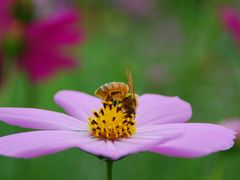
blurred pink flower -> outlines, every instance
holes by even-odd
[[[231,129],[218,125],[203,123],[185,123],[191,117],[192,111],[190,104],[177,97],[170,97],[153,94],[146,94],[139,96],[139,103],[136,114],[136,121],[132,115],[132,121],[123,114],[121,103],[117,104],[112,102],[101,104],[101,99],[80,92],[64,90],[59,92],[55,96],[55,102],[63,108],[69,115],[61,113],[45,110],[29,108],[0,108],[0,119],[9,124],[27,128],[40,129],[36,131],[21,133],[0,137],[0,155],[22,158],[31,158],[54,153],[71,148],[78,148],[97,156],[113,160],[117,160],[128,155],[144,151],[148,151],[171,156],[190,158],[204,156],[217,151],[226,150],[232,147],[235,134]],[[119,137],[123,133],[128,136],[108,140],[109,132],[115,133],[115,137]],[[97,134],[106,133],[106,138],[99,138],[93,135],[94,131]],[[130,134],[130,129],[134,127],[136,130],[134,134]],[[92,113],[93,109],[96,112]]]
[[[77,3],[76,0],[35,0],[33,1],[35,9],[36,10],[35,13],[37,16],[48,16],[55,12],[55,11],[59,11],[64,10],[69,8],[73,8]]]
[[[227,30],[229,30],[232,34],[233,36],[236,40],[240,47],[240,13],[235,10],[234,8],[228,7],[224,7],[220,9],[220,18]]]
[[[220,123],[222,125],[233,130],[238,134],[236,134],[237,136],[237,140],[240,141],[240,119],[234,118],[230,119],[228,119]]]
[[[14,6],[16,5],[15,0],[2,0],[0,3],[0,35],[3,34],[3,28],[5,33],[2,37],[0,36],[0,47],[3,47],[3,37],[6,41],[11,37],[17,34],[17,38],[12,38],[22,45],[16,44],[21,48],[14,56],[20,69],[25,71],[30,79],[35,83],[46,79],[61,69],[71,69],[77,66],[77,62],[67,54],[68,47],[82,42],[84,38],[83,31],[80,26],[81,17],[78,11],[72,8],[53,12],[51,15],[36,19],[31,19],[25,22],[21,21],[21,19],[13,13]],[[3,57],[5,57],[6,50],[2,50]]]
[[[0,85],[2,85],[3,77],[4,63],[4,59],[3,42],[4,38],[7,32],[8,32],[12,22],[13,22],[13,19],[11,15],[11,8],[15,1],[16,0],[1,0],[0,3]]]
[[[140,16],[144,16],[150,13],[153,9],[155,4],[155,0],[114,0],[115,4],[120,8],[128,12],[134,16],[138,17]]]
[[[3,32],[6,32],[8,30],[9,26],[13,20],[13,18],[11,14],[11,10],[12,6],[15,2],[15,0],[1,0],[0,3],[0,39],[2,34],[3,36]]]
[[[24,37],[25,45],[24,50],[19,59],[19,66],[25,70],[33,81],[37,80],[38,81],[44,79],[48,77],[60,69],[69,69],[74,68],[77,64],[77,62],[67,54],[65,49],[67,46],[74,45],[78,43],[83,41],[83,31],[78,27],[79,17],[79,13],[75,10],[69,10],[67,11],[62,11],[44,19],[30,23],[26,28],[24,33]]]

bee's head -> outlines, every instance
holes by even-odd
[[[130,93],[127,93],[125,97],[124,99],[123,97],[123,103],[133,107],[137,107],[137,94],[134,94],[134,95]]]

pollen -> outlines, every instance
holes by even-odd
[[[89,126],[91,134],[94,138],[113,140],[111,141],[117,140],[123,138],[128,138],[133,135],[136,131],[136,126],[135,115],[133,114],[126,114],[124,111],[123,106],[121,101],[115,101],[111,100],[109,101],[103,100],[102,103],[103,105],[98,111],[94,111],[92,116],[89,116]]]

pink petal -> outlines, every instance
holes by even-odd
[[[75,44],[83,41],[85,35],[82,28],[80,27],[81,23],[81,19],[80,14],[77,10],[71,9],[67,9],[69,10],[55,12],[53,15],[49,16],[46,18],[36,21],[29,25],[26,34],[26,38],[30,40],[34,40],[38,42],[38,43],[47,41],[51,44],[60,45],[73,45]]]
[[[137,110],[137,125],[140,126],[149,126],[162,124],[169,123],[175,123],[184,122],[190,119],[192,112],[190,104],[184,101],[177,97],[173,97],[163,96],[155,94],[144,94],[139,97],[138,101],[139,104]]]
[[[155,147],[150,150],[154,152],[170,156],[181,157],[185,157],[190,158],[203,156],[219,151],[226,150],[232,147],[234,143],[233,141],[235,137],[235,132],[229,129],[219,125],[199,123],[184,123],[180,124],[173,124],[161,125],[165,128],[174,130],[175,133],[183,133],[178,138],[172,139]]]
[[[29,51],[26,51],[21,58],[19,62],[19,67],[24,68],[25,70],[28,74],[30,78],[33,82],[40,82],[41,80],[45,80],[55,73],[59,70],[67,70],[74,69],[78,64],[79,63],[72,58],[64,54],[58,50],[54,51],[50,44],[46,43],[44,48],[42,47],[37,47],[35,44],[35,47],[28,48]]]
[[[65,114],[51,111],[38,109],[28,108],[0,108],[0,120],[4,122],[9,124],[27,128],[40,129],[50,129],[57,130],[55,129],[70,130],[80,130],[87,129],[87,124],[80,121],[79,120]]]
[[[234,119],[229,119],[222,122],[221,125],[222,125],[233,130],[240,135],[240,119],[236,119],[238,118]]]
[[[121,139],[116,141],[102,140],[95,139],[89,140],[87,144],[80,141],[83,143],[78,146],[79,148],[96,155],[100,156],[114,160],[117,160],[125,156],[136,153],[142,152],[148,150],[157,145],[165,142],[180,135],[180,133],[173,133],[173,131],[164,129],[160,132],[158,128],[151,127],[153,128],[147,128],[141,129],[134,135],[129,138],[125,139]],[[89,139],[88,135],[82,139],[88,140],[86,139]]]
[[[55,131],[51,130],[53,131],[37,131],[15,134],[11,135],[2,137],[0,137],[0,155],[1,155],[20,158],[32,158],[44,155],[55,153],[73,147],[75,147],[78,142],[81,142],[81,132],[67,131],[59,130]]]
[[[47,131],[47,130],[22,133],[1,137],[0,138],[0,155],[15,157],[20,158],[31,158],[54,153],[73,147],[77,147],[83,150],[98,156],[101,156],[115,160],[127,155],[144,151],[149,149],[158,144],[166,141],[177,135],[176,133],[174,134],[168,130],[160,132],[155,130],[150,129],[145,129],[143,133],[139,132],[135,135],[128,139],[124,139],[117,141],[100,140],[90,137],[89,132],[83,131],[73,131],[53,130]],[[151,134],[149,131],[151,130]]]
[[[13,20],[11,9],[12,11],[12,6],[13,6],[15,2],[16,4],[15,0],[1,0],[0,3],[0,33],[1,31],[0,36],[4,35],[1,33],[5,32],[4,33],[8,31],[9,31],[9,29],[11,25],[12,24],[14,19]]]
[[[91,115],[93,110],[98,110],[101,105],[101,100],[95,97],[82,92],[66,90],[62,90],[64,91],[59,91],[59,92],[55,94],[54,98],[55,102],[65,110],[68,114],[77,118],[84,122],[87,122],[88,120],[88,116],[90,116]]]
[[[55,73],[60,70],[70,70],[78,66],[78,62],[74,58],[68,55],[67,51],[69,46],[73,46],[77,44],[82,42],[85,36],[79,22],[80,18],[79,12],[73,9],[67,9],[69,10],[54,13],[54,15],[48,17],[31,23],[26,27],[24,34],[25,46],[25,50],[21,55],[18,62],[19,67],[25,70],[33,82],[38,82],[42,80],[45,80]]]
[[[228,30],[233,34],[236,39],[236,40],[240,41],[240,16],[238,12],[233,8],[229,7],[222,7],[220,10],[220,18],[223,23]]]

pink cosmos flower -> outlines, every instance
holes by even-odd
[[[222,122],[221,121],[221,125],[222,125],[233,130],[237,133],[237,135],[236,133],[237,137],[236,141],[237,139],[240,143],[240,119],[234,118],[232,119],[228,119]]]
[[[9,26],[13,20],[13,18],[12,18],[10,13],[12,5],[15,3],[15,0],[1,0],[0,3],[0,33],[1,31],[0,36],[1,38],[2,33],[8,30]]]
[[[76,0],[34,0],[33,2],[36,12],[37,16],[48,16],[55,12],[56,10],[59,11],[75,7],[77,4]]]
[[[72,46],[78,43],[83,41],[83,31],[79,27],[79,13],[75,10],[64,10],[66,11],[61,11],[51,16],[41,20],[35,21],[29,24],[24,33],[24,37],[25,45],[24,50],[19,59],[19,66],[26,71],[33,82],[35,81],[43,80],[50,76],[60,69],[71,69],[77,66],[77,62],[68,55],[65,49],[68,46]]]
[[[229,7],[225,7],[220,9],[220,18],[224,25],[225,25],[226,29],[230,31],[235,39],[240,46],[240,14],[233,8]]]
[[[81,18],[78,10],[71,8],[56,10],[49,15],[49,16],[34,18],[30,1],[26,9],[22,9],[21,12],[29,12],[29,17],[33,17],[26,20],[21,19],[21,16],[14,14],[14,8],[17,4],[18,0],[2,0],[0,3],[0,47],[3,46],[3,37],[7,42],[17,31],[18,37],[14,39],[17,41],[17,44],[12,40],[15,43],[11,44],[10,49],[18,48],[18,53],[10,54],[11,58],[15,59],[20,70],[23,70],[34,83],[47,79],[59,70],[76,68],[77,63],[74,58],[70,57],[67,52],[67,48],[82,42],[84,38],[84,33],[80,26]],[[2,54],[4,57],[9,55]],[[20,8],[25,8],[25,6],[21,6]],[[6,53],[6,51],[2,51],[2,53]],[[18,42],[22,42],[19,45]],[[0,59],[3,61],[6,59]]]
[[[26,132],[0,137],[0,155],[22,158],[32,158],[57,152],[72,148],[78,148],[97,156],[113,160],[117,160],[128,155],[144,151],[148,151],[162,154],[170,156],[193,158],[203,156],[217,151],[226,150],[233,146],[234,132],[228,128],[218,125],[203,123],[185,123],[191,116],[192,112],[190,104],[176,97],[170,97],[153,94],[145,94],[138,97],[139,103],[136,114],[136,119],[122,117],[121,104],[101,102],[101,100],[88,94],[74,91],[64,90],[57,93],[54,98],[56,103],[62,107],[68,114],[68,115],[62,113],[45,110],[29,108],[0,108],[0,118],[3,122],[21,127],[37,129],[36,131]],[[101,138],[101,133],[105,133],[106,138],[114,134],[115,139]]]

